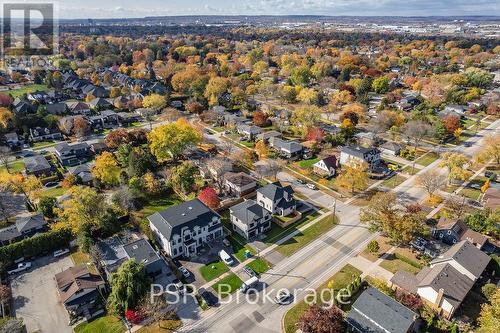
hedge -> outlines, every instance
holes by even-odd
[[[38,256],[44,253],[50,252],[68,246],[71,239],[71,233],[66,230],[61,230],[59,231],[51,231],[39,234],[15,243],[0,247],[0,259],[3,263],[8,265],[13,263],[14,261],[23,257],[29,258]]]

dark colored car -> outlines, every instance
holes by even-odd
[[[198,292],[198,293],[203,299],[207,305],[213,307],[213,306],[217,306],[219,303],[219,299],[212,293],[208,291],[203,288],[200,288]]]
[[[251,268],[249,266],[245,266],[243,269],[245,272],[246,273],[251,277],[257,276],[256,272]]]

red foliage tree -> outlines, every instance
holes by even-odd
[[[307,140],[310,141],[314,141],[318,143],[322,142],[324,139],[324,132],[321,128],[315,127],[311,127],[313,128],[309,128],[307,134]]]
[[[373,68],[370,68],[368,69],[363,73],[367,76],[376,77],[380,76],[382,72],[378,70]]]
[[[10,96],[5,94],[0,94],[0,107],[7,107],[11,104],[12,100]]]
[[[266,116],[260,111],[255,111],[253,114],[253,121],[256,126],[262,127],[266,125],[268,120]]]
[[[492,103],[487,107],[486,112],[488,115],[496,115],[500,114],[500,107],[494,103]]]
[[[128,132],[124,129],[120,128],[112,131],[107,135],[105,139],[105,143],[109,148],[114,149],[118,148],[121,145],[126,144],[130,142],[130,136]]]
[[[186,110],[191,113],[194,114],[201,114],[204,110],[205,109],[203,105],[201,103],[197,102],[191,102],[186,105]]]
[[[129,133],[130,142],[132,142],[138,145],[143,144],[147,142],[147,135],[149,131],[147,129],[143,128],[138,128],[131,130]]]
[[[143,321],[144,317],[140,311],[130,310],[131,309],[127,310],[125,314],[125,318],[131,323],[135,325],[136,325]]]
[[[198,197],[198,199],[211,208],[214,209],[218,207],[220,203],[220,200],[215,190],[211,187],[207,187],[201,191]]]
[[[346,90],[350,92],[351,92],[352,95],[355,95],[356,91],[354,87],[350,85],[344,84],[342,84],[339,88],[339,90]]]
[[[301,316],[297,325],[300,330],[305,333],[341,333],[345,332],[343,315],[342,311],[335,306],[328,308],[324,308],[317,305],[313,305]]]
[[[460,117],[457,115],[451,115],[451,114],[443,117],[443,124],[446,129],[448,133],[453,134],[457,128],[458,129],[460,126]]]

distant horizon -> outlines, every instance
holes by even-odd
[[[437,17],[462,16],[488,16],[492,13],[500,13],[500,2],[496,0],[478,0],[474,1],[464,0],[352,0],[201,0],[144,0],[140,2],[131,0],[109,0],[105,1],[97,0],[58,0],[59,17],[66,20],[77,19],[122,19],[154,17],[205,16],[289,16],[293,15],[308,16],[329,16],[333,17],[344,16],[364,17],[381,16],[391,13],[390,17],[426,17],[433,16]]]

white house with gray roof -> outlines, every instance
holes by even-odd
[[[182,256],[189,257],[197,254],[202,247],[208,243],[223,237],[223,226],[221,222],[221,217],[198,199],[194,199],[169,208],[165,210],[149,216],[148,219],[151,228],[158,242],[166,253],[173,258]]]
[[[445,318],[450,319],[463,301],[489,263],[490,257],[481,251],[469,241],[465,240],[458,243],[453,246],[441,256],[430,262],[430,266],[422,269],[416,276],[406,271],[399,271],[392,277],[390,281],[395,288],[399,288],[411,293],[418,294],[424,302]]]
[[[264,208],[269,211],[273,214],[283,216],[287,216],[293,213],[296,209],[296,201],[293,197],[294,191],[290,185],[283,187],[280,182],[274,182],[276,183],[269,184],[257,190],[257,203]]]
[[[377,165],[380,161],[380,151],[375,148],[365,148],[358,145],[348,146],[341,147],[340,164],[343,165],[349,165],[355,163],[367,163],[370,167],[370,169]]]
[[[270,212],[253,200],[247,200],[230,208],[230,218],[234,231],[247,239],[249,239],[265,233],[271,228],[272,215]]]

